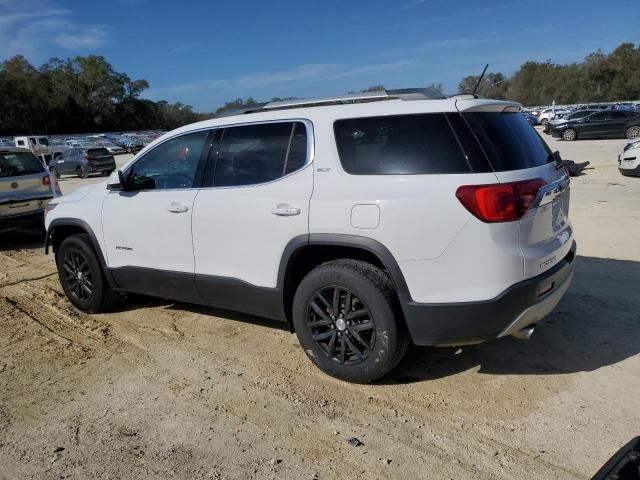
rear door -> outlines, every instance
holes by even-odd
[[[627,123],[629,119],[627,112],[619,111],[610,111],[608,114],[608,120],[606,123],[606,128],[604,133],[609,137],[618,138],[624,137]]]
[[[535,130],[530,128],[520,114],[507,112],[491,112],[476,111],[462,113],[475,134],[496,174],[501,183],[513,182],[525,180],[542,179],[546,184],[539,193],[539,197],[519,221],[519,242],[524,258],[524,272],[525,278],[533,277],[547,270],[564,258],[571,248],[573,234],[569,219],[569,179],[564,168],[558,166],[554,160],[552,152]]]
[[[275,297],[267,295],[275,292],[281,258],[288,242],[298,236],[308,234],[309,203],[313,187],[313,171],[310,165],[313,149],[312,123],[301,120],[294,120],[225,127],[220,130],[205,175],[205,188],[200,190],[195,201],[193,216],[193,240],[196,276],[200,292],[212,306],[219,306],[262,315],[277,317]],[[247,303],[246,298],[236,294],[248,288],[274,299],[273,307]]]
[[[69,174],[75,172],[74,160],[77,155],[78,149],[74,148],[66,149],[61,158],[56,161],[52,162],[52,164],[60,174]]]
[[[586,117],[584,122],[576,126],[579,138],[596,137],[606,136],[608,132],[608,113],[605,111],[599,112]]]

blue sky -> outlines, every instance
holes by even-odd
[[[289,96],[303,97],[340,94],[378,84],[391,88],[421,86],[433,82],[443,84],[446,92],[455,92],[462,76],[479,73],[487,62],[491,70],[511,74],[526,60],[551,60],[561,63],[575,62],[599,48],[607,52],[623,41],[640,43],[640,0],[458,0],[349,1],[345,0],[218,1],[110,0],[106,1],[20,0],[0,0],[0,60],[21,53],[37,66],[53,56],[62,57],[92,54],[104,55],[115,68],[135,78],[146,78],[152,86],[144,95],[154,100],[182,101],[200,111],[210,111],[232,98],[252,96],[260,100]]]

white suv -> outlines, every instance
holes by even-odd
[[[353,382],[371,382],[388,373],[401,359],[410,340],[416,345],[465,345],[507,335],[529,338],[534,326],[556,306],[571,282],[575,253],[572,228],[568,220],[569,179],[546,145],[519,112],[519,104],[461,96],[431,100],[417,92],[392,91],[314,101],[275,102],[235,115],[201,122],[172,131],[154,141],[104,183],[83,188],[50,202],[46,219],[48,248],[53,248],[63,289],[76,308],[95,313],[107,308],[119,292],[133,292],[249,313],[288,322],[310,359],[327,374]]]

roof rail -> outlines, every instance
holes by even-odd
[[[377,100],[379,99],[384,100],[390,99],[386,91],[375,91],[373,92],[365,92],[340,96],[320,97],[313,98],[278,101],[268,103],[262,108],[266,110],[288,108],[297,108],[305,106],[313,106],[335,104],[343,104],[360,103],[360,102],[374,99]]]
[[[220,114],[215,115],[215,118],[252,113],[285,109],[351,104],[362,103],[366,103],[378,101],[401,100],[407,101],[416,100],[443,99],[448,97],[441,95],[430,95],[430,90],[423,88],[405,88],[407,89],[383,90],[351,94],[339,96],[322,97],[277,101],[258,104],[245,108],[221,112]]]

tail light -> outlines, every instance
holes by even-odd
[[[547,183],[542,179],[537,179],[507,183],[484,185],[471,185],[459,187],[456,192],[456,196],[463,205],[469,212],[482,221],[488,223],[506,222],[520,219],[532,204],[540,188]]]
[[[51,184],[51,179],[50,175],[47,175],[42,177],[42,185],[45,186],[50,186]],[[54,177],[54,185],[58,185],[58,181],[57,178]]]

